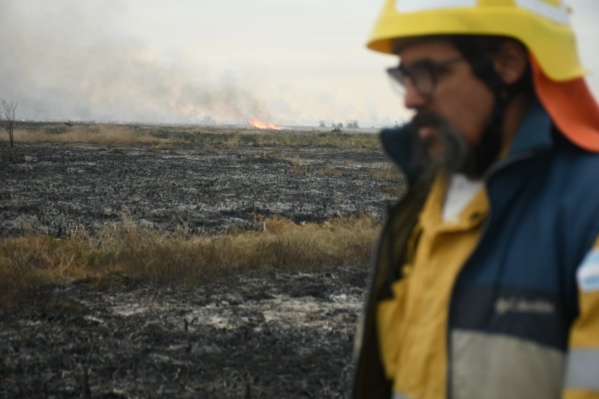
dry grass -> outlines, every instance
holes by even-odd
[[[15,132],[15,137],[18,142],[38,142],[91,143],[108,144],[106,143],[123,144],[157,144],[161,142],[160,138],[152,137],[147,135],[139,134],[133,129],[125,126],[99,125],[75,125],[70,127],[64,126],[43,126],[33,129],[17,129]]]
[[[334,219],[321,224],[309,223],[301,225],[280,218],[256,219],[256,231],[236,232],[217,236],[191,237],[184,232],[165,234],[150,230],[138,229],[126,221],[122,227],[105,230],[93,237],[81,232],[74,232],[68,239],[58,239],[48,236],[34,236],[0,239],[0,307],[14,307],[25,303],[43,287],[52,284],[66,284],[81,280],[91,281],[99,283],[110,281],[116,275],[140,281],[158,283],[194,285],[216,278],[222,278],[239,270],[315,270],[347,264],[358,264],[368,261],[379,226],[377,221],[367,216],[360,216],[347,219]]]
[[[241,146],[273,147],[288,146],[330,146],[363,150],[372,150],[380,148],[378,136],[366,133],[291,131],[274,132],[237,128],[178,126],[138,125],[98,124],[66,124],[22,123],[15,131],[15,142],[50,142],[120,144],[151,144],[155,145],[178,144],[191,144],[220,145],[233,148]]]

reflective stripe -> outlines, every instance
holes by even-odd
[[[451,397],[457,399],[483,398],[488,399],[522,398],[531,399],[559,399],[562,390],[565,356],[561,351],[511,336],[459,330],[452,333],[450,374],[451,378]]]
[[[560,24],[569,24],[569,15],[566,7],[564,4],[556,5],[552,4],[547,0],[517,0],[517,4],[521,7],[526,9]]]
[[[477,0],[430,0],[426,1],[420,0],[396,0],[396,11],[403,13],[429,11],[452,8],[467,7],[475,7],[477,4]],[[569,25],[569,14],[565,4],[553,4],[548,0],[517,0],[517,5],[520,7],[544,17],[560,24],[565,24]]]
[[[577,272],[577,281],[581,290],[585,292],[590,292],[599,291],[599,249],[593,248],[585,257]]]
[[[581,349],[574,349],[569,352],[568,356],[566,374],[566,388],[574,389],[591,390],[599,391],[599,350]]]
[[[477,0],[430,0],[426,1],[420,0],[397,0],[396,5],[396,10],[403,13],[436,10],[446,8],[469,7],[476,6]]]

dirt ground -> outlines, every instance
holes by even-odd
[[[368,265],[355,264],[320,272],[271,272],[267,275],[241,274],[195,288],[153,287],[120,277],[107,288],[83,281],[71,285],[49,287],[30,308],[17,312],[0,311],[0,397],[19,398],[347,398],[353,370],[351,361],[354,333],[367,282]],[[330,148],[200,147],[133,147],[110,145],[20,144],[24,162],[0,170],[0,237],[37,233],[63,236],[82,228],[90,233],[125,220],[140,226],[164,230],[185,229],[194,235],[255,227],[257,215],[279,215],[300,222],[366,212],[382,218],[387,204],[395,200],[402,182],[379,173],[390,166],[380,152]]]

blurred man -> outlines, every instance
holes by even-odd
[[[559,0],[387,0],[368,44],[371,49],[399,56],[400,65],[387,71],[404,91],[404,104],[416,114],[407,126],[382,132],[382,142],[389,155],[408,177],[409,190],[389,215],[380,240],[374,273],[357,341],[357,366],[353,397],[367,399],[504,399],[599,398],[599,145],[599,110],[585,83],[566,6]]]

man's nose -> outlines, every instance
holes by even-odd
[[[423,96],[414,84],[411,78],[407,77],[404,83],[405,87],[404,106],[409,109],[416,109],[421,108],[425,105],[427,101],[427,97]]]

